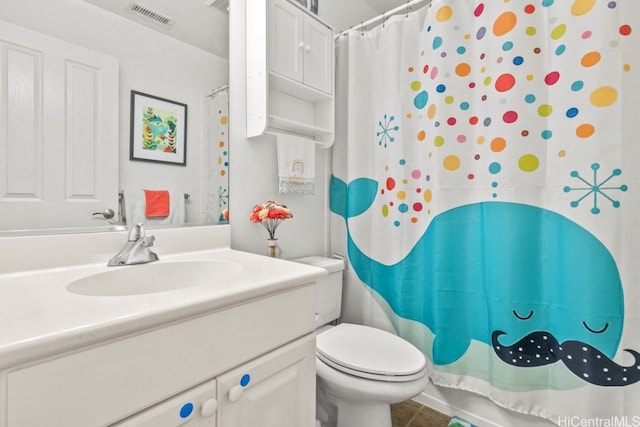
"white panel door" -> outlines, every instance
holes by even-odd
[[[334,53],[333,44],[333,31],[318,21],[310,17],[305,17],[304,34],[304,82],[308,85],[329,94],[333,94],[333,57]]]
[[[268,38],[268,53],[269,69],[272,71],[297,81],[303,82],[303,54],[304,50],[303,31],[303,18],[304,12],[293,5],[286,0],[274,0],[269,2],[269,13],[267,19],[269,29]]]
[[[92,214],[108,208],[117,211],[118,183],[118,137],[119,133],[118,94],[118,63],[116,59],[6,22],[0,22],[0,230],[72,227],[102,225]]]
[[[315,336],[312,334],[257,359],[219,377],[217,394],[219,403],[218,417],[219,427],[313,427],[315,423]]]

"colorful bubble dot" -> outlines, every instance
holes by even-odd
[[[629,64],[624,64],[623,66],[623,70],[626,72],[630,71],[631,69],[631,65]]]
[[[443,164],[444,168],[450,171],[454,171],[459,169],[461,164],[460,158],[458,156],[454,155],[450,155],[446,157],[445,157],[443,161]]]
[[[525,6],[524,11],[525,13],[529,14],[533,14],[535,11],[535,6],[533,4],[529,4]]]
[[[470,64],[466,63],[461,63],[456,66],[455,71],[456,74],[461,77],[464,77],[470,74],[471,70]]]
[[[468,174],[467,177],[468,180],[472,180],[475,179],[475,175],[473,174]]]
[[[562,44],[556,48],[555,53],[557,56],[561,56],[566,50],[566,45]]]
[[[439,22],[445,22],[449,20],[452,16],[453,15],[453,11],[451,7],[449,6],[443,6],[437,11],[436,16],[436,20]]]
[[[484,10],[484,5],[483,3],[479,3],[474,10],[474,16],[478,17],[481,16]]]
[[[410,86],[412,90],[417,91],[421,89],[422,85],[423,84],[419,81],[413,81]]]
[[[522,65],[524,61],[524,58],[521,56],[515,56],[513,60],[513,64],[517,66]]]
[[[436,91],[439,93],[442,93],[446,91],[446,86],[444,84],[440,84],[436,87]]]
[[[587,53],[581,58],[581,65],[585,67],[591,67],[595,65],[600,62],[601,58],[601,54],[596,51],[592,51]]]
[[[447,120],[447,124],[451,126],[454,126],[457,122],[456,118],[454,117],[449,117]]]
[[[566,32],[567,27],[566,24],[561,24],[557,26],[552,30],[550,35],[553,40],[558,40],[564,36]]]
[[[453,103],[454,101],[454,97],[452,96],[446,96],[444,100],[446,104],[450,104],[449,105]]]
[[[477,40],[481,40],[486,34],[486,26],[485,28],[484,26],[479,28],[476,34],[476,38]]]
[[[506,11],[501,14],[494,22],[493,27],[493,31],[494,35],[498,36],[502,36],[508,33],[513,30],[517,23],[517,15],[510,11]]]
[[[544,80],[547,85],[553,85],[557,83],[560,77],[560,73],[557,71],[552,71],[545,76]]]
[[[504,52],[511,50],[514,46],[513,42],[509,41],[506,41],[502,46],[503,51],[506,51]],[[480,58],[483,59],[484,53],[483,56]]]
[[[541,48],[537,47],[533,49],[533,52],[536,54],[540,54],[541,52]]]
[[[396,184],[395,180],[391,177],[388,177],[386,181],[386,186],[387,190],[391,191],[392,190],[395,188]]]
[[[560,150],[558,154],[559,158],[560,156],[561,158],[566,156],[566,151],[564,150]]]
[[[381,209],[381,212],[384,218],[388,217],[389,213],[389,206],[386,204],[384,204]]]
[[[508,73],[504,73],[497,78],[495,82],[495,89],[499,92],[504,92],[508,91],[512,89],[516,82],[515,78],[512,74]]]
[[[479,118],[477,116],[473,116],[469,118],[469,122],[471,125],[475,125],[479,122]]]
[[[435,117],[436,111],[437,108],[435,104],[431,104],[433,105],[430,105],[427,111],[427,116],[429,119],[433,119]]]
[[[495,175],[496,174],[500,173],[500,172],[502,168],[501,164],[497,162],[493,162],[490,164],[488,169],[490,173]]]
[[[421,91],[414,99],[414,104],[417,109],[422,109],[427,105],[428,99],[428,93],[425,91]]]
[[[465,143],[467,139],[466,135],[461,134],[457,136],[456,140],[460,143]]]
[[[460,104],[460,109],[464,111],[468,110],[470,106],[468,102],[463,102],[461,103]]]
[[[518,120],[518,116],[517,112],[513,111],[508,111],[504,113],[503,117],[503,121],[508,124],[513,123]]]
[[[420,141],[424,141],[424,140],[426,137],[426,132],[423,130],[421,130],[417,135],[417,139]]]
[[[532,26],[530,26],[526,28],[525,33],[530,36],[532,36],[536,34],[536,28]]]
[[[616,102],[617,98],[617,91],[615,88],[608,86],[604,86],[598,88],[594,90],[590,96],[590,101],[592,105],[599,107],[605,107],[611,105]]]
[[[538,169],[540,164],[539,158],[533,154],[526,154],[521,156],[518,162],[519,168],[524,172],[532,172]]]
[[[584,86],[584,82],[579,80],[574,82],[573,82],[571,86],[571,90],[575,92],[582,90],[582,89]]]
[[[542,139],[547,140],[551,139],[553,135],[553,132],[550,130],[545,130],[541,132],[541,135]]]
[[[499,152],[503,151],[506,147],[507,143],[505,139],[501,137],[496,137],[491,141],[490,146],[491,151],[495,152]]]
[[[423,69],[423,73],[425,74],[427,73],[429,69],[429,65],[424,65]]]
[[[585,40],[590,38],[592,36],[592,32],[588,30],[581,35],[581,38]]]
[[[445,140],[443,136],[439,135],[434,138],[434,146],[439,147],[443,146],[445,142]]]
[[[553,5],[554,1],[555,0],[543,0],[542,2],[542,6],[545,7],[549,7]]]
[[[399,191],[398,191],[396,195],[397,199],[401,200],[405,200],[407,196],[405,191],[401,191],[403,190]]]
[[[597,0],[575,0],[571,8],[572,15],[576,16],[580,16],[585,14],[589,12],[594,6]]]
[[[419,212],[422,211],[423,207],[422,203],[417,202],[415,203],[414,203],[412,207],[415,212]]]
[[[614,9],[616,6],[616,2],[614,1],[612,1],[608,3],[608,6],[610,9]]]
[[[552,114],[553,110],[553,106],[546,104],[542,104],[544,105],[540,105],[537,111],[540,116],[543,117],[548,117]]]
[[[579,112],[578,108],[574,107],[572,107],[567,110],[566,115],[569,118],[573,118],[577,116]]]
[[[421,171],[417,169],[411,172],[411,177],[415,179],[419,179],[421,176]]]
[[[400,213],[404,213],[408,212],[409,208],[409,206],[407,204],[403,203],[398,206],[398,210]]]
[[[428,189],[424,191],[423,195],[423,199],[424,199],[426,203],[430,203],[432,200],[433,193],[432,192],[430,189]]]
[[[594,134],[595,130],[594,126],[590,124],[586,123],[582,124],[576,128],[576,135],[581,138],[588,138],[592,136]]]
[[[527,130],[523,130],[521,133],[521,134],[523,137],[527,137],[529,135],[529,131]]]

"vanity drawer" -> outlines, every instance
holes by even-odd
[[[150,331],[10,372],[7,377],[8,387],[8,426],[30,427],[53,426],[81,426],[85,427],[107,425],[130,415],[313,331],[314,327],[314,286],[309,285],[203,316]]]

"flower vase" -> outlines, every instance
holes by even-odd
[[[271,257],[279,257],[280,253],[280,251],[277,243],[278,239],[274,238],[275,239],[267,239],[268,247],[268,255]]]

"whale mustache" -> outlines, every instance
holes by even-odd
[[[640,381],[640,353],[630,349],[624,349],[634,356],[634,363],[629,366],[619,365],[599,350],[587,343],[575,340],[568,340],[561,343],[550,333],[545,331],[532,332],[513,344],[505,346],[499,342],[498,338],[507,332],[497,330],[492,333],[492,346],[497,356],[506,363],[519,367],[527,367],[542,366],[561,361],[575,375],[592,384],[602,386],[625,386]]]

